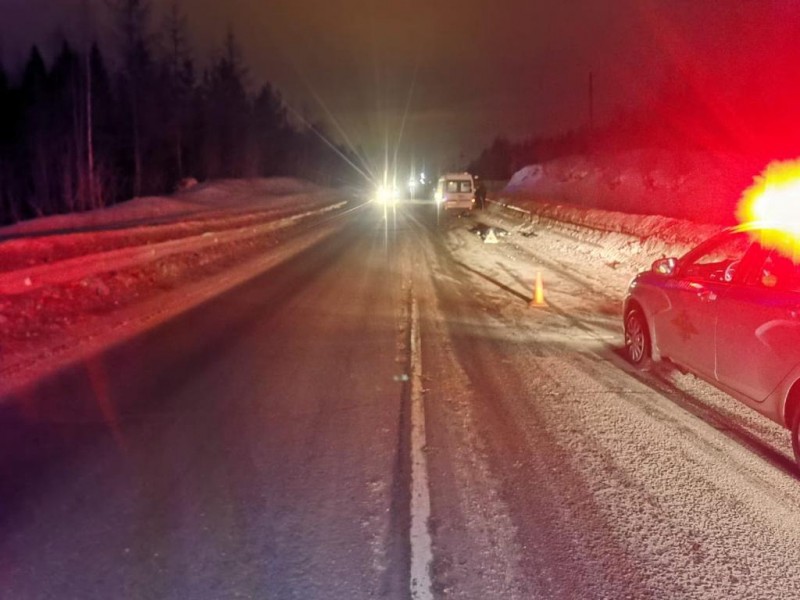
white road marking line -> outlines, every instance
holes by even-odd
[[[426,442],[425,415],[422,381],[422,371],[418,305],[416,299],[412,297],[410,342],[411,394],[411,494],[410,509],[411,513],[410,536],[411,562],[410,569],[410,590],[412,600],[433,600],[433,595],[431,582],[432,542],[428,526],[431,512],[427,460],[425,452]]]

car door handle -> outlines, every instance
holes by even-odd
[[[800,319],[800,306],[797,306],[793,307],[787,308],[787,315],[792,319]]]
[[[696,294],[700,301],[705,302],[714,302],[717,298],[717,294],[710,290],[702,290]]]

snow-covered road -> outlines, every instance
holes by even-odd
[[[435,275],[425,303],[429,322],[422,329],[430,392],[428,399],[441,430],[431,449],[435,511],[444,556],[455,555],[439,567],[454,597],[785,598],[800,594],[800,577],[792,575],[800,541],[800,488],[787,432],[703,382],[661,364],[644,373],[633,370],[621,356],[621,297],[636,264],[652,260],[626,243],[603,242],[596,232],[520,224],[500,216],[483,214],[475,219],[511,231],[498,245],[485,244],[466,223],[457,223],[426,260]],[[537,270],[542,273],[547,308],[528,307]],[[459,589],[457,581],[474,581],[468,574],[484,571],[475,588]],[[460,537],[465,530],[484,550],[482,555]],[[436,494],[437,481],[450,491]]]
[[[788,598],[800,596],[800,577],[793,572],[800,543],[800,488],[787,433],[701,381],[662,365],[638,372],[621,357],[621,300],[630,275],[664,252],[681,247],[693,235],[687,223],[678,237],[638,236],[547,220],[519,221],[496,209],[436,223],[429,206],[403,206],[385,223],[374,206],[363,206],[266,249],[246,270],[251,280],[219,293],[237,272],[211,272],[191,284],[214,291],[180,317],[169,312],[146,332],[71,367],[0,408],[0,589],[24,598],[103,598],[117,596],[173,598],[293,597],[302,598],[487,598]],[[546,307],[529,307],[537,272],[542,277]],[[419,557],[431,578],[410,578]],[[424,529],[422,550],[416,555],[413,527]],[[485,243],[481,235],[494,226],[499,243]]]

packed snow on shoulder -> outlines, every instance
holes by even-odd
[[[26,381],[78,354],[91,342],[96,348],[175,314],[221,292],[312,244],[332,228],[326,214],[347,204],[341,193],[291,179],[210,182],[173,196],[138,198],[103,210],[42,218],[0,229],[0,394],[16,381]],[[321,227],[292,228],[296,223],[313,221]]]
[[[0,240],[26,235],[81,231],[107,227],[127,227],[160,223],[171,220],[175,221],[191,217],[212,216],[216,212],[289,211],[303,212],[330,202],[330,191],[308,182],[289,178],[222,180],[199,184],[185,191],[168,196],[152,196],[135,198],[109,207],[81,213],[47,216],[0,228]]]
[[[606,260],[612,260],[636,269],[649,266],[651,261],[664,256],[680,256],[704,240],[735,223],[736,208],[743,192],[762,169],[739,157],[701,153],[675,153],[651,150],[608,155],[567,157],[541,164],[526,166],[515,173],[504,189],[494,196],[496,203],[517,209],[514,214],[539,226],[548,226],[601,247]]]

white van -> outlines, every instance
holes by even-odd
[[[461,173],[449,173],[440,177],[438,181],[435,193],[435,199],[439,207],[445,210],[469,210],[473,209],[475,202],[475,189],[472,176],[466,172]]]

